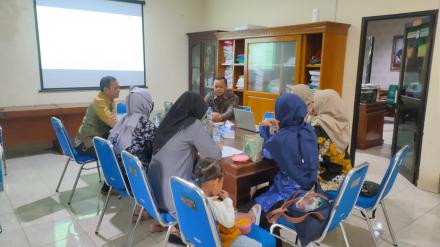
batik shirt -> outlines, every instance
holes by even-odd
[[[336,146],[326,133],[322,127],[315,120],[312,125],[318,138],[319,154],[320,167],[319,170],[319,181],[323,190],[338,190],[339,186],[343,180],[346,174],[352,167],[351,160],[349,155],[347,151],[341,152],[337,150]]]
[[[207,103],[209,107],[212,107],[213,111],[221,114],[222,121],[229,120],[233,120],[234,118],[234,114],[233,109],[238,107],[239,102],[238,97],[238,96],[229,92],[224,92],[226,93],[222,96],[216,96],[214,92],[210,92],[205,98],[205,102]]]

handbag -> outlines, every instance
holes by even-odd
[[[285,221],[295,224],[295,229],[302,246],[306,246],[311,242],[319,238],[327,223],[330,213],[330,206],[328,198],[322,192],[318,184],[317,186],[313,186],[311,190],[307,191],[301,189],[295,192],[279,207],[267,213],[266,216],[268,222],[272,224],[277,222],[282,215]],[[322,202],[312,207],[307,207],[307,202],[315,202],[317,201]]]
[[[313,216],[320,221],[324,221],[325,217],[321,214],[320,210],[324,207],[328,207],[328,199],[326,196],[315,191],[315,186],[313,186],[311,190],[307,191],[300,189],[295,192],[278,208],[272,210],[266,214],[268,222],[272,224],[277,222],[282,215],[285,219],[285,220],[291,223],[297,224],[302,222],[309,216]],[[317,201],[319,205],[314,205],[316,207],[311,206],[310,203],[315,204]]]
[[[363,196],[368,197],[372,197],[376,195],[379,187],[379,184],[376,183],[371,181],[365,181],[362,186],[360,194]]]

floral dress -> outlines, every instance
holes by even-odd
[[[315,121],[312,124],[312,125],[318,138],[319,154],[320,167],[319,170],[319,176],[318,178],[321,186],[324,191],[334,190],[338,190],[339,186],[343,180],[346,174],[352,167],[350,157],[347,151],[343,152],[339,152],[333,142],[329,137],[321,126]]]

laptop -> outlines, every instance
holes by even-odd
[[[234,108],[234,114],[236,122],[236,126],[239,128],[245,129],[254,132],[259,132],[259,126],[255,124],[254,116],[252,112],[240,109]]]

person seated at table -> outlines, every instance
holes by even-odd
[[[146,172],[152,155],[153,144],[156,138],[157,127],[149,120],[150,114],[154,107],[154,103],[151,94],[147,89],[134,87],[136,88],[131,89],[126,98],[127,113],[115,126],[110,132],[108,139],[113,145],[115,154],[122,171],[125,182],[130,191],[130,185],[124,169],[121,158],[121,152],[124,150],[138,157],[141,162]],[[164,229],[159,223],[149,225],[149,231],[152,232],[163,231]],[[151,218],[144,209],[143,214],[144,219],[149,219]],[[134,214],[134,219],[137,219],[138,212]],[[140,208],[136,210],[139,212]]]
[[[346,173],[352,168],[348,147],[350,142],[350,123],[345,109],[342,100],[336,91],[329,89],[317,90],[314,94],[314,100],[312,112],[314,118],[312,125],[318,138],[320,167],[319,172],[319,180],[323,190],[338,190],[340,184],[344,178]]]
[[[241,246],[246,247],[256,246],[254,247],[263,246],[259,242],[242,234],[236,224],[240,224],[236,216],[240,215],[243,220],[247,219],[251,222],[258,225],[261,212],[261,205],[255,205],[249,213],[238,213],[236,214],[232,199],[229,196],[228,192],[223,190],[223,183],[224,171],[218,160],[209,159],[201,159],[196,165],[194,169],[194,182],[202,189],[208,200],[208,204],[215,219],[218,224],[218,228],[220,235],[222,246],[227,246],[236,247]]]
[[[279,206],[293,194],[297,189],[309,190],[317,183],[318,169],[318,148],[317,139],[314,130],[310,124],[303,121],[307,113],[307,108],[305,104],[297,95],[285,93],[276,100],[275,109],[275,119],[268,119],[262,122],[260,129],[260,135],[264,138],[263,151],[263,157],[274,161],[280,169],[268,191],[264,192],[254,200],[262,206],[262,210],[266,213]],[[275,125],[280,127],[272,136],[269,129],[269,125]]]
[[[138,157],[144,167],[146,172],[151,159],[153,150],[153,144],[156,138],[157,127],[148,119],[154,107],[154,103],[151,94],[147,89],[134,87],[136,88],[131,89],[126,98],[127,113],[115,126],[110,132],[108,139],[113,144],[116,157],[121,164],[121,152],[124,150]]]
[[[100,81],[100,88],[101,92],[95,97],[93,101],[88,107],[76,137],[74,141],[75,149],[79,155],[88,155],[96,158],[96,155],[92,140],[96,136],[106,139],[108,136],[110,129],[116,125],[117,121],[115,110],[114,99],[119,97],[120,88],[117,79],[111,76],[105,76]],[[109,186],[104,182],[101,191],[103,195],[108,194]]]
[[[238,107],[239,103],[238,96],[232,93],[227,91],[227,81],[225,77],[216,77],[214,81],[214,91],[213,91],[206,95],[205,100],[209,107],[213,108],[212,119],[213,122],[219,122],[229,120],[234,120],[234,114],[233,109]]]
[[[201,119],[205,114],[207,110],[207,106],[200,95],[193,92],[187,91],[181,95],[173,105],[158,128],[155,142],[153,145],[153,155],[148,170],[148,174],[159,208],[168,212],[175,212],[169,184],[169,181],[172,176],[177,176],[183,179],[190,181],[193,173],[193,169],[197,159],[198,153],[205,158],[211,158],[217,160],[221,160],[221,150],[212,139],[202,124]]]

